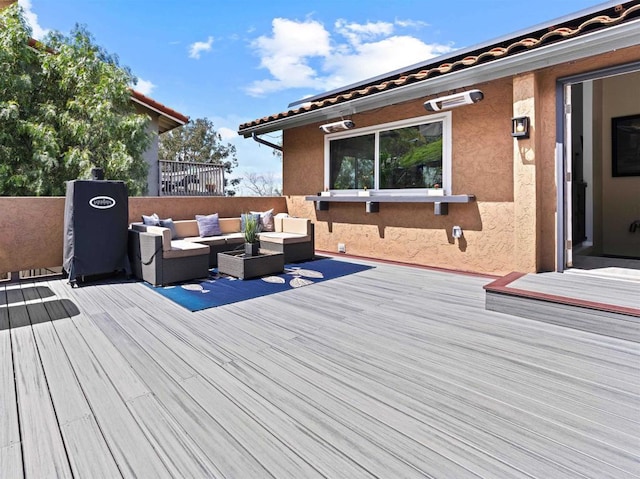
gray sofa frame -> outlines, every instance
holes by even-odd
[[[199,278],[207,278],[208,272],[209,252],[192,256],[173,258],[163,258],[162,236],[160,235],[130,230],[128,232],[128,252],[132,270],[135,277],[140,278],[154,286],[157,286]]]

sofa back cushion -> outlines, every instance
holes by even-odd
[[[241,230],[241,221],[239,217],[232,218],[220,218],[219,223],[222,234],[239,233]]]
[[[199,236],[199,232],[198,227],[196,220],[175,220],[174,224],[178,238],[193,237]]]
[[[306,218],[298,218],[286,217],[282,219],[282,232],[299,234],[304,235],[309,235],[309,228],[310,220]]]

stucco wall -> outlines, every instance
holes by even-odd
[[[318,249],[336,252],[338,243],[344,243],[348,253],[431,266],[498,274],[514,271],[548,271],[556,268],[556,113],[556,90],[558,78],[640,60],[640,48],[633,47],[515,77],[472,86],[485,92],[485,98],[481,103],[452,110],[453,134],[453,194],[476,194],[477,202],[450,206],[448,216],[435,216],[431,204],[380,204],[380,213],[366,214],[362,204],[332,203],[328,212],[315,211],[312,204],[304,201],[303,195],[314,195],[322,189],[324,170],[324,136],[316,124],[284,131],[283,187],[291,214],[316,218],[316,245]],[[425,115],[422,101],[413,101],[351,116],[357,128]],[[533,119],[531,139],[514,141],[510,135],[510,119],[517,114],[526,114]],[[452,225],[461,225],[465,236],[458,242],[451,237]]]
[[[147,130],[152,136],[151,143],[147,149],[142,155],[148,166],[147,185],[147,196],[159,196],[159,175],[158,158],[159,140],[158,136],[159,124],[159,118],[157,114],[151,112],[137,103],[135,103],[137,113],[142,114],[146,114],[151,120],[148,126]]]
[[[61,197],[42,197],[36,198],[24,197],[14,198],[0,197],[0,232],[0,273],[13,272],[31,269],[62,266],[64,208],[65,199]],[[274,213],[287,212],[286,200],[281,197],[133,197],[129,201],[129,222],[140,221],[141,214],[157,213],[160,217],[171,217],[175,219],[193,219],[196,214],[210,214],[218,212],[221,217],[232,217],[251,210],[262,211],[274,208]]]
[[[628,177],[612,177],[612,141],[611,118],[640,114],[640,72],[630,74],[602,79],[602,110],[603,116],[601,136],[603,140],[600,152],[602,159],[602,184],[603,212],[602,219],[603,253],[608,255],[631,256],[640,257],[640,230],[633,233],[629,231],[629,225],[634,221],[640,220],[640,176]]]
[[[452,149],[453,161],[452,182],[453,194],[475,194],[478,201],[467,204],[450,204],[448,216],[435,216],[432,204],[402,204],[380,203],[380,213],[366,214],[362,203],[333,203],[327,212],[315,211],[312,203],[304,201],[303,195],[313,195],[322,189],[324,169],[324,137],[317,124],[284,131],[283,191],[288,198],[288,211],[298,216],[310,216],[316,219],[316,248],[336,252],[338,243],[345,243],[347,253],[411,263],[471,271],[492,272],[510,271],[514,265],[513,158],[513,141],[510,135],[510,119],[512,115],[512,83],[511,78],[475,86],[484,92],[486,98],[478,104],[452,110]],[[357,128],[409,118],[423,116],[427,113],[420,100],[387,107],[383,110],[351,116]],[[462,227],[465,235],[459,241],[452,238],[451,231],[454,224]]]

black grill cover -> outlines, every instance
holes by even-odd
[[[63,266],[72,283],[79,277],[123,271],[130,273],[130,267],[127,253],[128,205],[128,195],[125,183],[121,181],[99,181],[76,180],[67,182],[64,220],[63,259]]]

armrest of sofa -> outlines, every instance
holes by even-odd
[[[128,234],[128,254],[134,276],[140,279],[145,279],[153,284],[157,283],[156,279],[162,277],[163,236],[158,234],[152,233],[142,232],[135,229],[129,229]]]
[[[130,225],[130,229],[141,233],[145,233],[157,235],[161,237],[162,243],[162,247],[163,251],[171,251],[172,234],[170,229],[165,227],[157,226],[145,225],[141,223],[133,223]]]
[[[298,234],[306,236],[310,235],[312,232],[311,221],[306,218],[302,218],[287,217],[283,218],[282,217],[281,230],[283,233],[287,233]]]

